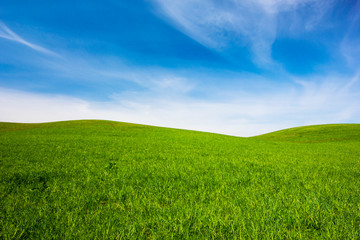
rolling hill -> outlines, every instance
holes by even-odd
[[[207,133],[108,121],[83,120],[36,124],[0,123],[0,239],[208,239],[360,239],[360,124],[319,125],[289,129],[250,138],[243,138]]]
[[[345,141],[360,141],[360,124],[329,124],[325,125],[316,125],[286,129],[262,135],[255,137],[261,139],[273,140],[293,142],[322,142]]]

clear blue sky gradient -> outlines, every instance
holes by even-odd
[[[230,0],[224,1],[206,0],[188,1],[144,0],[120,1],[111,0],[99,1],[14,1],[2,0],[0,10],[0,95],[0,105],[1,121],[21,121],[25,122],[87,118],[101,118],[224,133],[234,135],[252,135],[287,127],[309,124],[341,122],[360,122],[360,56],[360,1],[350,0],[327,1],[321,0],[262,0],[248,1]],[[66,99],[69,108],[80,101],[87,106],[82,114],[72,115],[63,108],[58,108],[58,117],[46,115],[46,107],[52,108],[43,104],[21,107],[21,101],[30,103],[33,99],[54,101],[63,104],[58,98]],[[37,119],[28,117],[37,114]]]

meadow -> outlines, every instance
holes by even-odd
[[[200,132],[147,126],[117,122],[88,120],[34,124],[0,123],[0,239],[360,239],[360,124],[321,125],[289,129],[250,138],[243,138]]]

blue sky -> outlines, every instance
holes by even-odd
[[[37,122],[77,119],[104,119],[214,132],[240,136],[249,136],[289,127],[312,124],[335,123],[360,123],[360,1],[350,0],[233,0],[143,0],[121,1],[110,0],[98,1],[13,1],[3,0],[0,9],[0,121]]]

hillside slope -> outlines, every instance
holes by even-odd
[[[298,142],[323,142],[346,141],[360,141],[360,124],[329,124],[325,125],[316,125],[300,127],[286,129],[261,135],[253,137],[259,139],[279,141]]]
[[[297,138],[286,130],[282,133],[273,133],[278,137],[270,140],[271,134],[252,138],[241,138],[215,134],[107,121],[67,121],[62,122],[35,124],[0,123],[0,239],[201,239],[360,239],[360,146],[357,133],[358,126],[352,126],[346,134],[342,126],[327,129],[321,142],[322,130],[308,135],[306,139],[315,138],[316,142],[303,141],[303,132]],[[328,141],[330,135],[334,139],[348,139],[345,141]]]

